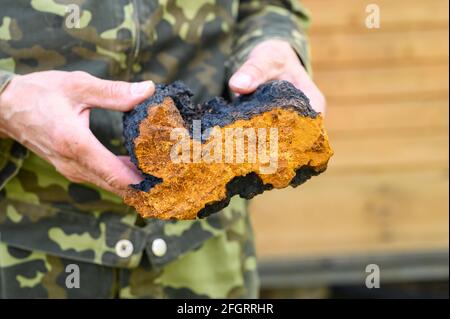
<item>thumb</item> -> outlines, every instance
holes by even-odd
[[[277,77],[280,72],[278,63],[264,54],[251,56],[230,79],[229,84],[231,90],[236,93],[243,94],[247,94],[253,92],[259,85]]]
[[[119,194],[131,184],[138,184],[142,179],[141,174],[128,162],[124,158],[116,156],[103,146],[92,133],[90,130],[81,130],[77,133],[82,143],[78,144],[78,150],[79,155],[77,159],[84,169],[87,181],[97,185],[109,191]]]
[[[155,90],[155,84],[151,81],[147,81],[132,83],[117,81],[103,80],[89,75],[88,77],[82,80],[81,96],[78,97],[82,103],[88,105],[88,107],[96,107],[108,109],[125,112],[130,110],[153,94]]]

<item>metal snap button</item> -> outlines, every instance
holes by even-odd
[[[122,258],[127,258],[131,256],[133,252],[134,248],[132,242],[126,239],[123,239],[118,241],[115,247],[115,250],[117,255]]]
[[[160,238],[153,240],[151,248],[154,255],[158,257],[161,257],[165,255],[167,251],[167,245],[166,241]]]

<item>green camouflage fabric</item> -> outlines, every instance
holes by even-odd
[[[253,237],[245,200],[234,198],[229,206],[221,212],[202,220],[173,222],[141,218],[117,196],[87,184],[72,183],[61,175],[49,164],[12,139],[0,139],[0,298],[116,297],[181,298],[258,297],[258,281]],[[308,19],[304,9],[296,0],[263,1],[247,0],[124,0],[110,1],[76,0],[0,0],[0,93],[14,75],[48,70],[83,71],[104,79],[131,81],[152,80],[163,84],[182,79],[194,92],[197,103],[213,96],[230,96],[226,84],[229,77],[245,60],[252,48],[263,40],[274,38],[287,40],[295,49],[304,64],[309,70],[309,58],[307,40],[304,33]],[[126,154],[123,146],[121,116],[118,112],[96,109],[91,114],[91,129],[104,145],[117,154]],[[69,288],[65,286],[66,268],[70,263],[80,267],[80,288]],[[80,24],[73,26],[72,6],[79,8]],[[152,246],[159,240],[166,244],[167,250],[156,253]],[[126,256],[120,252],[124,239],[128,245]]]
[[[179,256],[175,261],[166,263],[164,267],[155,267],[149,254],[142,256],[137,267],[127,268],[99,266],[85,258],[73,259],[62,258],[60,253],[49,254],[39,251],[32,251],[0,242],[0,297],[5,298],[239,298],[257,298],[258,278],[256,272],[256,260],[253,244],[251,227],[248,218],[240,218],[231,225],[223,229],[223,225],[231,221],[233,214],[238,214],[239,207],[234,203],[223,211],[224,224],[217,225],[195,224],[191,222],[183,226],[187,229],[183,232],[180,226],[172,221],[165,225],[166,233],[161,235],[168,239],[170,248],[172,242],[177,243],[176,236],[181,236],[186,240],[198,240],[197,235],[204,240],[201,247]],[[70,272],[68,267],[74,264],[79,268],[79,287],[67,288],[66,282]],[[158,235],[150,230],[144,230],[150,238]],[[85,245],[89,245],[90,250],[96,243],[87,242],[90,238],[86,236]],[[211,237],[206,232],[210,232],[215,235]],[[155,226],[157,232],[161,227]],[[209,237],[208,241],[203,239]]]

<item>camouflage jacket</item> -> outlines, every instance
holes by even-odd
[[[304,64],[308,64],[307,42],[303,32],[307,22],[307,15],[297,0],[127,0],[105,1],[81,0],[0,0],[0,93],[13,75],[53,69],[69,71],[82,70],[101,78],[129,81],[151,80],[166,83],[182,79],[195,93],[196,101],[227,94],[226,84],[229,76],[240,65],[254,46],[265,39],[277,38],[286,40],[296,49]],[[40,251],[61,257],[114,267],[135,268],[145,252],[155,267],[161,267],[199,246],[207,239],[223,231],[246,216],[245,201],[235,198],[227,209],[204,220],[173,222],[141,219],[115,195],[88,185],[72,183],[56,172],[54,168],[18,143],[9,139],[0,139],[0,241],[11,246]],[[96,110],[91,113],[91,129],[103,144],[117,154],[124,154],[121,130],[121,115],[112,111]],[[68,4],[76,4],[80,10],[79,24],[68,23],[69,15]],[[167,243],[167,254],[155,253],[152,244],[159,237]],[[132,250],[122,253],[117,245],[124,240],[132,243]]]

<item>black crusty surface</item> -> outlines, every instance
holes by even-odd
[[[126,147],[133,163],[139,168],[134,149],[134,141],[139,135],[139,126],[142,120],[147,117],[147,110],[152,107],[161,104],[166,97],[172,98],[184,121],[185,125],[192,137],[192,120],[201,120],[202,132],[215,126],[223,127],[239,120],[246,120],[263,113],[270,111],[275,108],[283,107],[295,110],[302,116],[314,118],[318,115],[311,107],[308,99],[303,92],[297,89],[290,83],[286,81],[271,81],[259,86],[254,93],[240,96],[230,103],[226,102],[223,98],[216,97],[202,104],[195,105],[191,102],[192,92],[184,83],[178,81],[168,85],[160,84],[156,86],[155,94],[146,100],[131,111],[124,114],[123,119],[123,131]],[[227,206],[232,196],[239,195],[244,198],[249,199],[265,191],[274,188],[269,184],[263,184],[261,179],[253,172],[245,176],[237,176],[227,184],[227,198],[207,205],[198,213],[198,217],[205,217],[222,209]],[[300,185],[312,176],[320,174],[308,166],[298,167],[295,175],[290,184],[294,187]],[[139,190],[147,192],[153,187],[164,180],[155,176],[143,173],[144,179],[141,183],[131,186]]]

